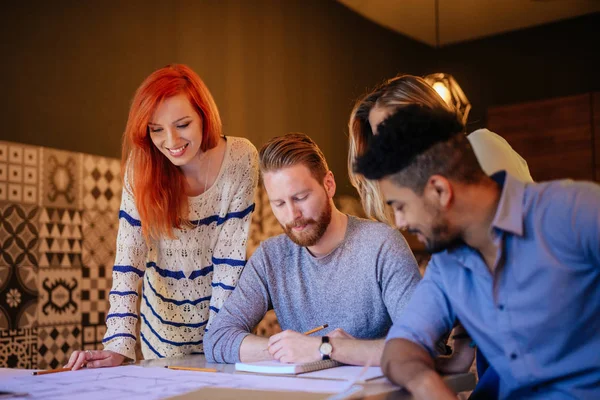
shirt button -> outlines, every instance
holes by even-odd
[[[511,360],[516,360],[518,357],[516,353],[512,353],[510,356]]]
[[[504,305],[502,304],[501,303],[498,307],[498,308],[500,311],[504,311]]]

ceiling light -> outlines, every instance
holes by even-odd
[[[466,124],[469,113],[471,109],[471,105],[464,93],[454,78],[450,74],[440,73],[429,74],[424,78],[442,98],[446,103],[456,111],[464,124]]]

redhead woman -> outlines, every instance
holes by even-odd
[[[245,262],[245,252],[258,174],[258,161],[256,148],[247,139],[223,136],[219,113],[211,94],[199,76],[185,65],[169,65],[149,75],[135,93],[124,134],[122,160],[124,188],[122,196],[112,289],[109,294],[110,310],[106,319],[107,331],[103,340],[104,350],[74,351],[66,367],[74,369],[115,366],[128,359],[135,359],[136,325],[140,322],[140,337],[143,356],[147,359],[203,353],[203,335],[210,327],[212,319],[236,285]],[[144,288],[140,295],[137,290],[140,279]],[[140,301],[140,313],[135,305]]]

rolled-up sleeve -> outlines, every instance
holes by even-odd
[[[432,357],[436,356],[436,343],[441,337],[452,329],[456,317],[445,293],[442,284],[438,266],[433,258],[427,268],[424,278],[418,285],[400,318],[392,327],[385,341],[402,338],[409,340],[421,346],[429,352]]]

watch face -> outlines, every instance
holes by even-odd
[[[329,343],[322,343],[319,348],[320,353],[323,355],[330,355],[332,351],[332,345]]]

